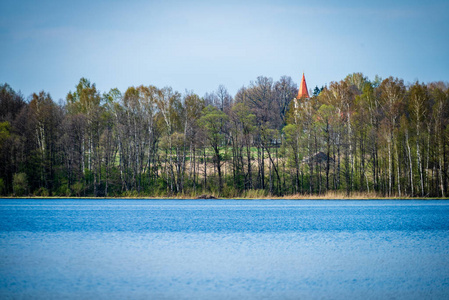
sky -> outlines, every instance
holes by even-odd
[[[276,82],[282,75],[290,76],[298,85],[304,71],[309,89],[343,79],[348,74],[359,71],[372,80],[376,74],[383,78],[390,76],[402,78],[406,83],[416,82],[449,81],[449,0],[432,1],[286,1],[212,1],[94,1],[0,0],[0,84],[7,83],[28,98],[33,92],[48,91],[54,100],[65,99],[68,92],[74,90],[81,77],[88,78],[102,93],[118,87],[124,93],[128,87],[142,85],[169,86],[182,93],[192,91],[201,96],[216,90],[222,83],[232,96],[243,86],[247,86],[259,76],[272,77]]]

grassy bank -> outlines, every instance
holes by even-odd
[[[91,197],[87,196],[83,197],[57,196],[26,196],[22,197],[4,196],[0,196],[0,198],[9,199],[143,199],[154,200],[161,199],[174,200],[191,199],[191,200],[208,198],[212,199],[247,200],[255,200],[259,199],[274,200],[448,200],[449,198],[421,197],[401,196],[386,197],[375,193],[359,192],[354,192],[349,195],[342,192],[335,192],[331,191],[321,195],[297,194],[292,195],[278,196],[269,195],[257,190],[253,190],[247,192],[242,195],[235,197],[220,197],[215,194],[183,194],[168,196],[165,195],[157,196],[135,195],[131,196],[101,197]]]

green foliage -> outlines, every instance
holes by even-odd
[[[0,195],[5,195],[6,191],[5,183],[4,182],[3,178],[0,178]]]
[[[190,91],[182,95],[169,87],[160,89],[154,86],[131,86],[123,94],[116,88],[102,95],[88,79],[81,78],[74,92],[67,93],[67,106],[61,107],[55,104],[48,93],[33,94],[28,104],[7,85],[0,86],[0,194],[48,196],[128,196],[178,197],[205,194],[226,197],[267,197],[271,195],[328,195],[332,192],[408,196],[447,196],[449,188],[448,172],[449,142],[449,84],[441,82],[404,84],[402,79],[390,77],[383,80],[378,77],[371,81],[361,73],[352,73],[342,80],[314,90],[314,95],[309,99],[294,100],[298,87],[286,76],[277,81],[262,75],[231,97],[223,86],[202,98]]]
[[[124,191],[121,195],[121,197],[130,198],[134,197],[138,197],[139,195],[139,193],[135,190],[132,190],[128,191]]]
[[[23,196],[27,194],[28,192],[28,184],[27,175],[24,173],[15,173],[13,179],[13,185],[14,195],[17,196]]]
[[[63,197],[67,197],[71,196],[71,191],[67,184],[62,184],[61,187],[60,185],[56,191],[55,195]]]
[[[91,112],[96,108],[99,107],[101,99],[100,95],[97,91],[95,84],[91,84],[89,80],[85,78],[81,78],[77,86],[75,92],[69,92],[67,96],[67,102],[69,111],[74,114],[78,113],[82,113],[87,114]]]
[[[6,139],[10,137],[10,132],[11,126],[9,122],[7,121],[3,122],[0,122],[0,147],[6,140]]]
[[[85,189],[85,187],[83,183],[81,182],[75,182],[71,187],[71,189],[76,196],[79,197],[80,197]]]
[[[33,192],[34,197],[35,196],[48,197],[50,194],[49,190],[43,187],[40,187],[39,189]]]
[[[227,114],[210,105],[203,109],[201,118],[199,119],[199,123],[206,131],[207,137],[213,145],[219,145],[224,135],[223,128],[224,123],[228,120]]]
[[[319,95],[324,88],[325,87],[318,88],[320,87],[316,86],[315,87],[313,91],[313,96],[315,96],[315,97]]]

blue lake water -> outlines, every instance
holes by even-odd
[[[449,299],[449,201],[343,201],[215,200],[31,200],[0,199],[0,299],[7,299],[285,299]]]

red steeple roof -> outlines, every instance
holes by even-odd
[[[308,92],[307,85],[305,79],[304,72],[301,80],[301,84],[300,85],[298,94],[297,99],[306,98],[310,98]]]

